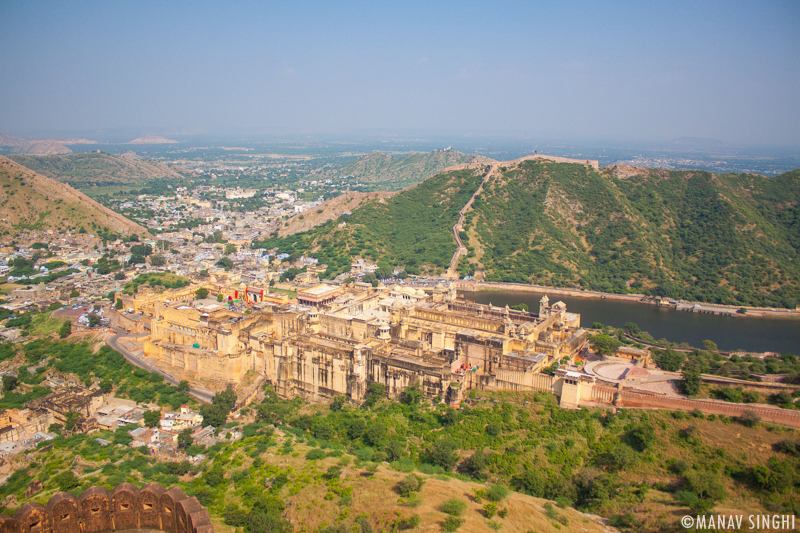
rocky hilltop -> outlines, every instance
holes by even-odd
[[[55,140],[29,140],[5,134],[0,134],[0,147],[4,148],[6,153],[31,154],[39,155],[60,154],[66,154],[73,152],[65,146],[63,142]]]
[[[106,208],[70,186],[37,173],[5,157],[0,156],[0,230],[14,234],[25,229],[46,230],[78,230],[82,227],[89,231],[106,228],[121,235],[140,234],[148,233],[145,228]]]

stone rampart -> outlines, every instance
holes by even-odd
[[[213,533],[214,529],[208,512],[195,497],[188,498],[180,488],[174,487],[168,490],[156,483],[150,483],[139,489],[130,483],[122,483],[111,492],[101,487],[91,487],[76,497],[69,493],[61,492],[51,497],[46,506],[36,503],[27,503],[18,509],[14,517],[0,515],[0,533],[101,533],[134,530],[157,530],[173,533]]]
[[[792,427],[800,428],[800,412],[789,410],[744,404],[740,404],[709,400],[698,400],[661,396],[624,390],[620,394],[620,407],[649,408],[666,409],[690,411],[697,409],[707,414],[723,415],[733,417],[739,417],[748,411],[757,415],[764,421]]]

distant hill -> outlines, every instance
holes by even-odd
[[[5,153],[30,154],[42,155],[55,154],[66,154],[73,152],[60,141],[52,140],[29,140],[13,136],[0,133],[0,145]]]
[[[755,175],[617,167],[596,170],[583,165],[531,160],[502,163],[464,218],[464,237],[470,251],[459,266],[461,276],[483,269],[488,280],[531,283],[605,291],[646,293],[715,303],[791,307],[800,304],[800,169],[772,178]],[[347,216],[283,239],[268,239],[260,244],[291,252],[308,253],[337,268],[346,269],[349,258],[366,257],[424,272],[443,272],[456,248],[452,232],[459,211],[481,183],[478,169],[446,172],[381,202],[369,201]],[[348,225],[338,229],[338,222],[345,221]]]
[[[181,175],[163,163],[147,161],[95,152],[68,155],[40,156],[13,155],[8,157],[22,165],[46,176],[69,184],[80,189],[93,186],[122,185],[138,185],[154,179],[180,179]]]
[[[168,139],[158,136],[146,136],[137,138],[126,144],[166,144],[179,143],[179,141]]]
[[[401,157],[396,157],[380,152],[374,152],[360,157],[335,170],[330,170],[324,173],[324,178],[331,178],[353,176],[358,182],[372,184],[374,190],[396,190],[417,184],[449,167],[474,161],[480,162],[492,160],[483,156],[466,154],[452,149],[448,149],[425,153],[414,153]]]
[[[89,231],[105,229],[123,235],[148,233],[146,229],[105,207],[69,186],[32,171],[5,157],[0,156],[0,230],[15,233],[27,229],[45,230],[49,229],[58,230],[71,229],[78,230],[82,227]]]
[[[390,192],[373,192],[367,193],[349,192],[325,202],[314,208],[291,217],[279,231],[279,236],[287,236],[314,228],[330,220],[335,219],[344,213],[350,213],[365,202],[389,197],[396,193]]]

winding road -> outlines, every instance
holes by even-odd
[[[121,337],[130,338],[138,338],[150,335],[148,333],[132,334],[128,333],[122,328],[114,326],[111,328],[117,333],[106,340],[109,346],[120,353],[127,361],[135,366],[150,372],[154,372],[162,375],[167,382],[175,386],[180,383],[177,379],[145,361],[144,358],[136,356],[135,354],[123,346],[119,341]],[[211,403],[214,393],[204,389],[190,388],[188,394],[200,401],[206,403]]]
[[[463,221],[466,213],[471,207],[475,199],[483,190],[483,188],[489,178],[497,169],[500,163],[494,163],[489,168],[480,185],[473,195],[461,210],[459,220],[453,228],[453,232],[457,245],[457,249],[452,258],[448,269],[445,276],[449,278],[458,278],[457,267],[460,256],[467,253],[467,248],[461,240],[459,233],[463,228]]]

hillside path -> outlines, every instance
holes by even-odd
[[[460,216],[457,223],[453,228],[453,232],[457,245],[457,249],[452,258],[448,269],[445,275],[448,278],[458,278],[457,266],[460,256],[467,253],[467,248],[461,240],[459,233],[463,228],[463,221],[466,213],[471,207],[475,199],[482,191],[484,186],[491,175],[497,171],[500,163],[494,163],[489,168],[480,185],[473,195],[460,211]]]

